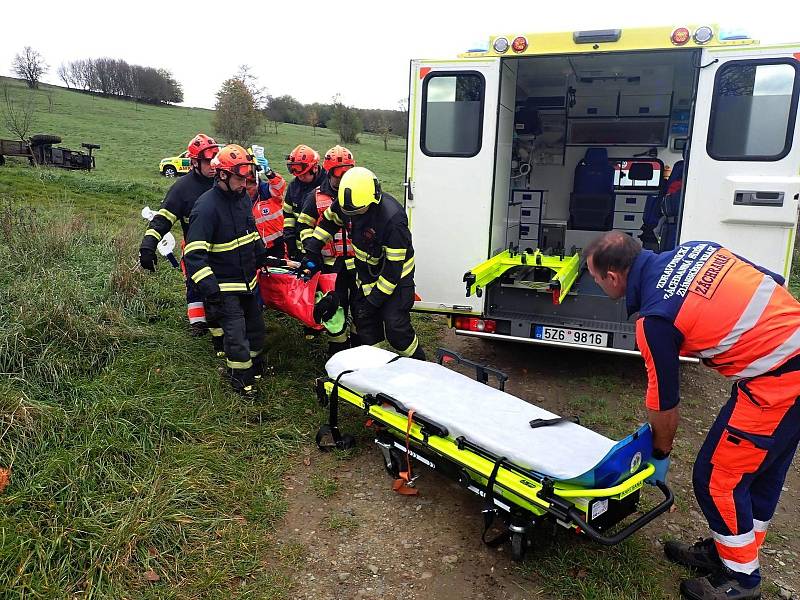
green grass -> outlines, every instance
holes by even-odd
[[[63,146],[78,150],[82,142],[98,143],[103,147],[95,152],[98,171],[80,178],[86,182],[99,181],[101,186],[120,180],[146,185],[151,183],[163,193],[171,183],[158,174],[158,164],[162,158],[176,155],[185,150],[188,142],[198,131],[214,135],[212,124],[213,111],[197,108],[153,106],[85,94],[59,87],[42,84],[40,90],[34,91],[37,107],[35,125],[30,133],[44,133],[60,135]],[[285,156],[299,143],[309,144],[321,154],[338,142],[338,134],[325,128],[312,129],[302,125],[280,124],[277,136],[271,127],[262,126],[250,142],[265,146],[265,153],[273,168],[288,177],[285,167]],[[372,134],[361,134],[360,143],[351,147],[358,163],[371,169],[379,176],[385,190],[397,197],[402,197],[405,140],[396,136],[391,138],[388,151],[384,151],[382,139]],[[14,97],[29,93],[21,80],[0,77],[0,86],[8,84]],[[13,138],[0,121],[0,137]],[[48,94],[53,98],[52,112],[49,108]]]

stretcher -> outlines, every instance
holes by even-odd
[[[533,540],[534,527],[549,520],[606,545],[615,545],[671,508],[674,494],[663,482],[656,483],[664,500],[625,525],[638,508],[643,483],[655,470],[651,464],[652,434],[647,424],[617,443],[580,425],[576,419],[560,417],[503,391],[508,376],[497,370],[474,363],[442,348],[437,351],[438,363],[419,361],[366,345],[337,353],[326,364],[327,376],[316,379],[317,400],[329,409],[328,422],[317,432],[316,443],[321,450],[352,448],[355,438],[338,430],[338,409],[342,402],[364,412],[377,431],[375,439],[387,471],[406,486],[414,487],[413,465],[421,463],[448,476],[485,500],[483,541],[493,546],[510,540],[514,560],[521,560]],[[475,380],[441,364],[446,361],[475,370]],[[486,537],[496,517],[506,526],[491,540]],[[497,382],[497,390],[489,385],[491,377]]]
[[[464,273],[463,280],[466,285],[466,296],[476,295],[481,297],[483,289],[500,278],[510,278],[515,285],[552,294],[553,305],[562,303],[572,286],[578,279],[585,265],[578,251],[569,256],[544,254],[540,250],[519,252],[510,249],[501,252]]]

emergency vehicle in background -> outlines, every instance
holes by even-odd
[[[789,279],[800,196],[800,131],[796,121],[800,86],[800,43],[768,46],[717,26],[697,25],[680,27],[501,35],[490,38],[488,50],[469,51],[453,60],[411,60],[405,204],[417,258],[415,310],[447,314],[459,334],[636,354],[634,328],[623,301],[610,301],[590,278],[579,251],[601,232],[617,228],[641,239],[646,247],[659,252],[687,240],[713,240]]]

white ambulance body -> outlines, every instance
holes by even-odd
[[[640,238],[649,228],[651,248],[661,252],[687,240],[713,240],[788,278],[794,246],[800,190],[800,130],[796,121],[800,88],[800,45],[764,46],[743,36],[727,34],[714,26],[679,27],[495,36],[486,51],[470,51],[454,60],[412,60],[411,67],[405,203],[416,252],[416,310],[448,314],[458,333],[623,353],[636,352],[633,326],[622,302],[606,298],[585,270],[560,304],[521,276],[504,276],[486,287],[481,295],[466,295],[464,274],[508,248],[571,255],[604,230],[618,229]]]

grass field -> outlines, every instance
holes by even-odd
[[[281,482],[291,456],[310,442],[322,416],[314,401],[312,379],[323,370],[323,342],[305,343],[297,323],[271,315],[268,321],[268,358],[278,374],[263,384],[263,400],[245,403],[222,385],[208,339],[191,339],[185,334],[182,278],[162,263],[154,277],[136,268],[136,251],[145,225],[138,214],[143,205],[157,206],[170,183],[155,173],[159,158],[179,152],[197,131],[211,131],[209,110],[139,106],[44,86],[38,94],[37,133],[57,133],[73,149],[84,141],[102,144],[94,173],[78,173],[16,165],[0,168],[0,467],[12,469],[10,484],[0,495],[0,598],[289,598],[293,581],[279,562],[292,565],[291,539],[278,548],[269,536],[291,501]],[[553,569],[536,570],[544,589],[564,598],[610,598],[608,589],[629,589],[631,598],[661,598],[657,573],[650,579],[636,575],[651,564],[637,561],[639,540],[616,549],[612,562],[595,561],[598,576],[567,584],[558,577],[591,559],[586,548],[565,547],[553,556]],[[376,170],[390,192],[400,196],[404,158],[402,140],[396,139],[387,153],[379,139],[365,134],[353,149],[359,162]],[[278,134],[260,134],[254,142],[263,143],[275,167],[284,172],[282,156],[297,143],[308,143],[323,151],[336,142],[332,132],[282,124]],[[415,321],[427,352],[432,352],[441,324],[424,315]],[[336,492],[323,477],[311,483],[321,498]],[[610,584],[604,579],[605,569],[616,570]],[[8,80],[18,94],[24,91],[16,80]],[[330,529],[348,526],[337,520]],[[52,113],[46,95],[53,95]]]
[[[185,333],[183,286],[180,275],[162,264],[154,277],[139,271],[135,259],[144,224],[138,214],[143,204],[158,205],[170,183],[156,172],[159,159],[180,152],[195,133],[210,130],[210,110],[142,106],[43,86],[37,93],[36,133],[60,134],[64,146],[78,148],[81,142],[100,143],[96,171],[89,173],[30,168],[22,161],[0,169],[0,467],[11,468],[11,483],[0,496],[0,597],[13,598],[219,598],[223,593],[238,598],[284,597],[290,583],[285,575],[266,566],[274,550],[267,537],[287,505],[281,480],[288,456],[310,440],[320,419],[312,391],[313,378],[320,373],[325,353],[322,342],[305,343],[298,323],[272,316],[268,324],[268,357],[279,373],[264,385],[261,402],[245,403],[222,385],[208,339],[190,339]],[[296,143],[308,143],[323,151],[337,142],[332,132],[281,124],[278,135],[263,134],[253,141],[264,145],[276,169],[283,171],[283,157]],[[388,153],[379,139],[365,134],[354,150],[387,181],[387,188],[399,193],[403,166],[402,140],[394,140]],[[18,93],[26,92],[18,81],[3,79]]]

